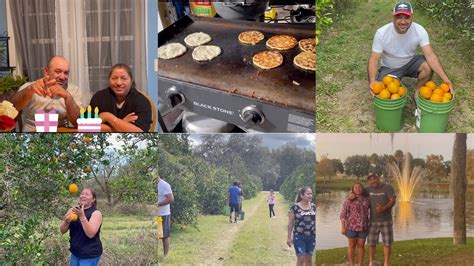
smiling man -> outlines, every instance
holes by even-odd
[[[55,108],[59,116],[59,127],[73,126],[77,126],[76,121],[80,114],[80,106],[82,102],[81,92],[79,88],[69,82],[69,65],[66,59],[61,56],[54,56],[49,61],[47,67],[43,68],[44,77],[33,82],[24,84],[15,95],[12,100],[14,105],[17,110],[22,111],[23,132],[33,132],[36,130],[35,125],[35,114],[38,109],[48,111]]]
[[[417,78],[417,90],[431,79],[434,71],[452,89],[451,83],[446,74],[438,58],[432,49],[427,31],[420,25],[413,21],[413,8],[409,2],[404,1],[402,2],[397,2],[392,12],[393,20],[389,23],[378,29],[375,35],[372,47],[372,52],[369,58],[368,67],[369,89],[371,88],[374,82],[382,80],[384,76],[390,74],[396,76],[400,79],[403,77],[408,77]],[[416,48],[420,47],[424,55],[416,55]],[[379,60],[382,66],[377,70]]]

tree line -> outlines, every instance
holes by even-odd
[[[366,176],[370,171],[389,180],[393,178],[390,173],[388,165],[394,163],[401,169],[405,156],[402,150],[398,150],[393,154],[387,154],[379,155],[375,153],[368,155],[353,155],[348,157],[343,161],[337,159],[333,159],[323,156],[317,163],[316,171],[318,179],[330,178],[338,175],[343,176],[351,176],[359,179]],[[416,166],[424,168],[424,180],[432,182],[443,182],[449,180],[451,173],[451,161],[444,159],[442,155],[434,155],[436,154],[427,155],[425,159],[419,158],[414,158],[411,153],[407,153],[410,163],[411,170]],[[474,169],[472,165],[474,162],[474,150],[469,150],[467,156],[468,165],[467,172],[468,179],[472,180],[474,175]]]
[[[299,148],[293,144],[288,144],[276,149],[271,149],[264,147],[262,138],[256,135],[236,134],[227,137],[223,135],[215,134],[202,135],[201,142],[197,145],[193,146],[187,134],[175,134],[173,135],[160,135],[158,139],[158,170],[161,177],[171,184],[175,198],[172,211],[175,221],[182,224],[194,224],[198,214],[221,214],[227,203],[227,190],[230,184],[235,181],[242,184],[244,198],[251,198],[256,196],[259,191],[273,189],[281,192],[286,199],[293,201],[298,187],[309,186],[315,187],[315,155],[313,151]]]

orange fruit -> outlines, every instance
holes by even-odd
[[[73,222],[77,221],[78,217],[78,215],[72,212],[70,213],[71,221],[72,222]]]
[[[449,85],[445,83],[442,83],[439,88],[443,90],[445,92],[449,92],[450,90]]]
[[[375,82],[372,86],[372,92],[376,95],[380,93],[380,91],[381,91],[385,88],[385,84],[384,86],[383,82]]]
[[[395,93],[391,95],[391,99],[399,99],[400,97],[400,95],[396,93]]]
[[[78,188],[77,184],[73,183],[69,185],[69,192],[72,194],[74,194],[78,192],[79,190],[79,186]]]
[[[406,92],[406,89],[403,87],[399,87],[398,93],[400,96],[404,96]]]
[[[429,81],[425,84],[425,86],[430,88],[432,90],[436,89],[436,84],[432,81],[431,80]]]
[[[85,139],[85,141],[87,144],[90,143],[92,139],[90,138],[92,137],[86,136]]]
[[[442,102],[443,97],[437,94],[433,94],[430,98],[431,101],[436,102]]]
[[[382,99],[389,99],[391,94],[390,93],[388,89],[384,89],[379,93],[378,97]]]
[[[387,75],[387,77],[386,75],[383,79],[383,83],[386,85],[384,86],[388,86],[389,83],[393,81],[393,78]]]
[[[430,88],[425,86],[422,86],[419,90],[419,92],[420,96],[426,99],[430,99],[430,98],[432,94],[432,92]]]
[[[435,89],[433,92],[433,94],[437,94],[441,96],[442,98],[445,92],[441,89],[437,88],[439,89]]]
[[[394,78],[393,78],[392,82],[395,83],[399,88],[400,86],[400,81],[398,79]]]
[[[447,92],[443,95],[443,99],[447,99],[449,102],[452,98],[452,94],[448,92]]]
[[[91,173],[92,169],[90,167],[86,167],[85,169],[84,167],[84,172],[87,173]]]
[[[387,87],[387,88],[390,92],[391,93],[397,93],[399,89],[399,85],[395,84],[395,82],[390,82]]]

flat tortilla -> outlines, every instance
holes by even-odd
[[[316,71],[316,54],[312,52],[302,52],[296,56],[293,61],[294,64],[298,67],[302,69],[312,71]]]
[[[302,51],[315,52],[316,52],[316,42],[315,38],[306,38],[308,39],[303,39],[299,41],[299,47]]]
[[[196,32],[198,33],[193,33],[188,35],[184,40],[186,44],[192,47],[203,45],[212,41],[212,40],[211,36],[205,33],[201,32]]]
[[[193,52],[192,55],[193,59],[199,61],[209,61],[215,58],[221,54],[221,48],[217,46],[211,45],[201,45],[203,46],[196,47]]]
[[[183,45],[179,43],[169,43],[158,48],[158,58],[163,59],[172,59],[180,56],[184,54],[187,50],[187,48]]]
[[[294,48],[298,43],[297,39],[295,37],[288,35],[278,35],[272,37],[266,42],[266,46],[271,49],[282,50],[289,50]]]
[[[253,64],[258,67],[265,70],[272,69],[278,67],[283,64],[283,57],[281,53],[277,51],[265,51],[257,54],[253,56]]]
[[[265,38],[263,34],[261,32],[253,30],[254,31],[249,31],[243,32],[239,34],[238,38],[240,42],[246,44],[255,45],[261,41]]]

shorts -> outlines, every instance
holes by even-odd
[[[293,244],[295,249],[296,255],[297,256],[310,256],[312,255],[315,248],[316,242],[316,236],[314,235],[310,236],[300,235],[294,235]]]
[[[70,262],[69,266],[95,266],[99,265],[100,256],[92,258],[82,259],[78,257],[71,253]]]
[[[169,238],[170,234],[170,215],[165,215],[167,216],[160,216],[162,217],[163,225],[163,239]]]
[[[349,229],[346,233],[346,236],[350,239],[365,239],[367,237],[368,233],[368,231],[354,231]]]
[[[387,67],[383,66],[379,68],[378,73],[376,79],[378,81],[382,81],[383,77],[389,74],[396,76],[400,81],[402,77],[408,77],[417,78],[419,73],[420,66],[426,61],[425,57],[422,55],[415,55],[415,57],[411,59],[408,63],[400,68],[395,69],[391,69]]]
[[[384,221],[382,222],[371,222],[371,224],[369,228],[369,232],[367,240],[367,244],[373,246],[377,244],[378,242],[380,232],[382,235],[382,239],[385,246],[390,246],[392,245],[394,240],[393,235],[393,222],[391,221]]]
[[[239,204],[237,203],[229,203],[230,209],[230,213],[234,212],[238,213],[239,211]]]

